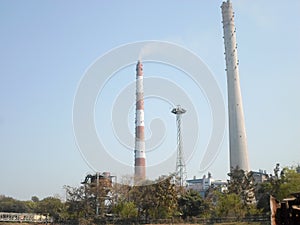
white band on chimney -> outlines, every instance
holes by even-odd
[[[144,126],[144,110],[136,110],[136,126]]]
[[[146,158],[145,153],[145,151],[140,151],[136,150],[135,153],[135,158],[144,158],[145,159]]]

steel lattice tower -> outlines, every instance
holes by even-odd
[[[178,182],[180,186],[184,186],[186,181],[187,176],[185,163],[183,153],[183,148],[181,130],[181,116],[187,111],[184,109],[180,107],[182,106],[179,105],[171,111],[172,113],[176,114],[177,133],[177,151],[176,170],[176,177],[180,178],[179,179],[179,182]]]

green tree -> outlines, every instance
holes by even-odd
[[[205,215],[209,208],[207,203],[203,200],[201,196],[198,192],[193,190],[190,190],[188,191],[179,197],[178,202],[178,204],[179,210],[184,220],[185,219],[188,217],[193,217],[198,216]]]
[[[133,201],[137,207],[138,211],[138,217],[140,218],[144,217],[147,221],[149,218],[151,209],[153,208],[155,200],[154,190],[154,186],[152,181],[146,181],[145,180],[144,185],[138,186],[133,186],[130,191],[129,197],[130,201]]]
[[[45,214],[50,216],[56,221],[62,220],[65,214],[65,207],[64,203],[62,203],[60,199],[52,197],[47,197],[37,203],[37,205],[36,212],[38,213]]]
[[[282,169],[280,173],[280,164],[278,163],[277,163],[274,169],[274,174],[270,174],[267,179],[268,180],[260,184],[259,185],[256,191],[257,200],[258,200],[257,204],[257,208],[262,209],[265,213],[269,212],[270,206],[270,195],[276,197],[274,198],[279,198],[280,189],[281,185],[284,181],[284,169],[283,171]]]
[[[3,212],[10,212],[21,213],[28,212],[28,210],[27,206],[24,202],[14,199],[10,197],[2,196],[0,196],[0,211]]]
[[[283,181],[280,183],[280,187],[279,191],[277,195],[278,199],[282,200],[282,199],[287,197],[292,193],[300,192],[300,173],[297,172],[295,168],[284,168],[282,177]]]
[[[65,187],[67,195],[66,210],[67,210],[69,219],[77,220],[80,218],[87,218],[94,217],[95,215],[95,211],[94,204],[92,204],[84,186],[77,187],[73,187],[67,186]]]
[[[231,170],[231,171],[228,175],[230,176],[230,180],[228,180],[228,193],[233,194],[239,195],[244,205],[248,205],[254,203],[255,201],[255,194],[254,196],[255,188],[253,174],[252,172],[247,172],[241,169],[237,168]]]
[[[39,198],[36,196],[32,196],[31,199],[31,201],[37,203],[35,202],[39,202]]]
[[[259,196],[261,196],[258,200],[258,208],[260,208],[267,212],[269,209],[269,196],[271,195],[280,201],[284,198],[288,197],[291,193],[300,192],[300,173],[298,173],[297,168],[291,167],[286,167],[281,170],[279,165],[281,164],[277,163],[274,169],[274,174],[269,176],[267,180],[261,184],[260,185],[257,191]]]
[[[225,194],[227,193],[217,193],[218,197],[215,208],[214,212],[216,217],[233,217],[242,218],[246,215],[247,211],[240,197],[240,195],[233,193]]]
[[[117,204],[113,207],[113,212],[118,215],[123,219],[130,219],[137,218],[138,214],[138,211],[136,206],[134,202],[121,202]]]
[[[94,221],[95,218],[104,217],[108,210],[112,210],[106,205],[108,197],[107,197],[112,190],[112,184],[110,179],[106,177],[99,174],[93,175],[95,176],[90,175],[86,176],[85,180],[80,187],[72,187],[66,186],[65,188],[67,193],[67,197],[66,208],[70,219],[78,220],[81,219],[89,222]]]
[[[175,186],[172,182],[172,177],[170,176],[168,177],[162,177],[158,179],[154,185],[154,200],[155,200],[153,205],[152,214],[154,218],[168,218],[174,216],[177,212],[177,203],[178,205],[176,188]]]
[[[168,218],[173,216],[177,214],[177,193],[175,185],[172,182],[172,177],[163,176],[154,182],[150,181],[144,181],[143,186],[133,186],[131,190],[129,199],[134,202],[137,207],[138,211],[138,217],[141,218],[150,219],[148,218],[159,219]]]
[[[280,165],[281,164],[277,163],[274,169],[274,174],[271,174],[266,181],[261,184],[260,185],[257,191],[260,197],[258,200],[257,207],[265,212],[269,212],[270,206],[270,202],[269,200],[271,195],[280,201],[284,198],[288,197],[291,193],[300,192],[300,173],[298,173],[299,167],[286,167],[280,170]]]

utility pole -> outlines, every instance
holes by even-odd
[[[96,215],[98,218],[99,214],[99,201],[98,196],[99,198],[98,194],[99,196],[99,172],[96,172]]]

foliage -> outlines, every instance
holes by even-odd
[[[228,175],[230,176],[230,180],[228,180],[228,193],[239,195],[241,199],[243,204],[246,205],[251,204],[255,202],[255,197],[254,193],[255,189],[253,174],[252,172],[247,172],[241,169],[237,168],[231,170],[231,171]]]
[[[118,201],[119,202],[130,201],[130,195],[132,188],[133,187],[127,184],[121,184],[117,183],[119,184],[114,184],[112,188],[112,192],[115,197],[116,195],[116,197]]]
[[[291,193],[300,192],[300,173],[297,172],[297,168],[291,167],[290,168],[286,167],[281,170],[280,169],[280,165],[281,164],[277,163],[274,169],[274,174],[272,175],[271,173],[266,182],[261,184],[257,191],[260,197],[257,204],[257,208],[262,209],[266,212],[268,212],[270,207],[269,202],[269,196],[271,195],[273,196],[280,201],[284,198],[288,197]]]
[[[193,217],[203,215],[208,209],[208,205],[202,198],[199,193],[193,190],[190,190],[188,191],[179,197],[178,202],[179,210],[181,214],[183,219],[185,219],[188,217]]]
[[[12,199],[14,198],[4,196],[0,196],[0,212],[18,212],[23,213],[28,211],[27,205],[23,202],[18,200]]]
[[[65,187],[67,194],[68,198],[67,196],[66,208],[70,219],[74,219],[85,218],[95,215],[94,208],[92,208],[92,205],[89,200],[90,200],[86,193],[85,188],[84,186],[76,187],[72,187],[66,186],[68,187]]]
[[[118,215],[121,219],[128,219],[137,218],[138,214],[138,211],[136,206],[134,202],[121,202],[117,204],[113,207],[113,212]]]
[[[100,179],[97,184],[93,181],[77,187],[65,187],[67,195],[67,200],[64,204],[59,198],[52,197],[48,197],[41,200],[34,195],[29,201],[22,201],[16,200],[10,197],[0,196],[0,211],[7,212],[18,212],[39,213],[48,215],[52,217],[57,221],[68,220],[81,224],[94,224],[98,221],[104,221],[107,216],[114,216],[125,221],[136,221],[140,219],[148,221],[151,219],[184,219],[189,220],[201,217],[206,218],[235,217],[240,219],[250,215],[254,216],[260,214],[262,209],[269,213],[269,196],[272,195],[280,200],[295,192],[300,192],[300,173],[294,167],[280,169],[280,165],[276,164],[274,171],[274,175],[270,175],[266,181],[258,186],[256,193],[259,197],[257,205],[253,204],[255,187],[252,174],[236,168],[229,173],[228,190],[225,194],[214,188],[208,190],[206,200],[202,199],[198,192],[191,190],[187,191],[175,185],[173,177],[162,177],[155,181],[144,181],[137,186],[132,185],[131,181],[125,184],[116,184],[112,185],[108,180]],[[96,208],[98,209],[98,216]]]
[[[147,181],[141,186],[133,186],[130,191],[130,195],[129,199],[134,202],[137,207],[138,211],[138,217],[148,219],[150,218],[155,219],[161,219],[168,218],[174,216],[177,212],[177,195],[176,186],[172,182],[172,177],[163,177],[154,182],[156,183]]]
[[[55,221],[59,221],[62,217],[64,217],[65,210],[65,206],[64,205],[60,200],[60,199],[52,197],[48,197],[38,202],[36,209],[36,213],[45,214],[46,214],[52,217]]]
[[[280,185],[280,190],[278,194],[278,199],[282,199],[288,196],[292,193],[300,192],[300,173],[297,173],[296,169],[292,168],[285,168],[284,171],[283,178],[284,176],[283,181]]]
[[[32,199],[35,201],[22,201],[16,200],[10,197],[1,196],[0,199],[0,211],[3,212],[27,213],[35,213],[47,215],[51,216],[55,221],[57,221],[65,217],[66,213],[64,203],[61,202],[60,199],[52,197],[48,197],[43,199],[44,200],[39,201],[37,197]]]
[[[134,202],[137,208],[138,212],[138,216],[139,218],[143,217],[147,219],[149,218],[150,210],[153,206],[154,198],[154,194],[153,196],[154,190],[153,185],[147,184],[146,184],[142,186],[133,186],[130,191],[129,196],[129,201],[130,201]]]
[[[39,202],[39,198],[36,196],[32,196],[31,199],[31,201],[35,203]]]
[[[97,219],[104,218],[107,213],[111,213],[111,208],[112,204],[109,204],[111,199],[107,196],[111,196],[113,191],[111,180],[105,177],[96,174],[95,176],[88,175],[85,180],[80,187],[71,187],[67,186],[65,187],[67,194],[66,210],[67,210],[69,219],[87,221],[94,221],[97,217]]]
[[[173,183],[172,185],[171,177],[166,178],[162,176],[162,178],[158,180],[156,184],[154,184],[154,206],[152,216],[155,218],[166,218],[171,217],[176,214],[177,210],[177,196],[176,187]]]
[[[233,193],[218,193],[218,198],[215,209],[215,216],[218,217],[233,217],[242,218],[245,216],[247,211],[246,212],[245,206],[242,201],[240,197],[240,195]]]
[[[233,216],[238,218],[242,218],[248,215],[258,215],[262,211],[256,208],[255,199],[255,187],[253,173],[251,172],[247,172],[238,168],[230,170],[232,171],[228,175],[231,177],[228,181],[228,189],[226,193],[222,193],[218,191],[214,191],[213,194],[215,195],[214,199],[215,207],[214,216],[221,217],[231,217]]]
[[[279,196],[281,184],[284,182],[284,170],[281,171],[280,176],[279,173],[280,169],[280,165],[281,164],[277,163],[275,168],[274,169],[274,175],[270,174],[267,181],[261,184],[260,188],[258,190],[259,193],[261,193],[274,196],[276,198],[280,197]]]

